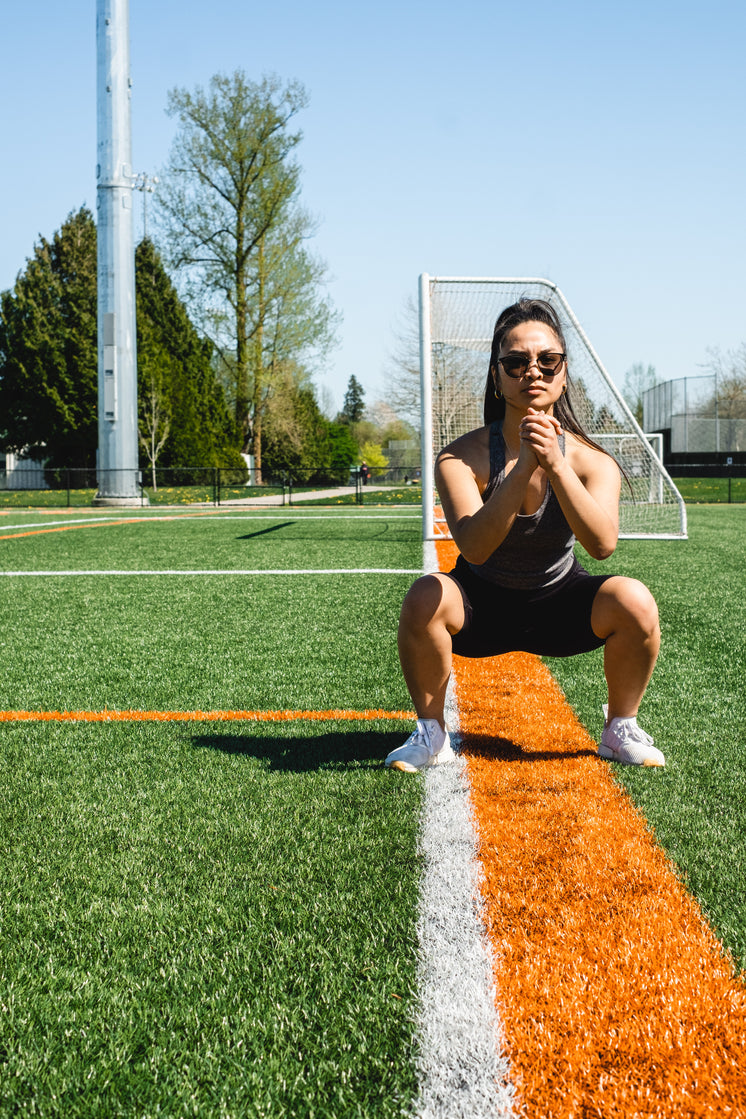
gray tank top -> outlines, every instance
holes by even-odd
[[[470,568],[480,577],[505,587],[516,589],[535,589],[551,587],[565,576],[573,566],[575,538],[566,520],[556,496],[547,479],[546,492],[540,508],[534,514],[517,516],[506,538],[482,565],[469,564]],[[490,477],[481,499],[485,502],[505,478],[506,449],[502,431],[502,420],[497,420],[490,427]],[[563,431],[559,436],[560,449],[565,455],[565,436]]]

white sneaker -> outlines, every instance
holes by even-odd
[[[665,759],[663,753],[653,745],[653,738],[641,729],[637,724],[636,717],[615,717],[609,724],[607,720],[608,706],[604,705],[605,724],[598,749],[598,755],[603,758],[624,764],[651,767],[665,767]]]
[[[385,766],[394,769],[406,772],[416,772],[427,767],[452,761],[456,758],[450,742],[448,728],[443,729],[436,719],[417,720],[416,729],[402,746],[392,751],[385,759]]]

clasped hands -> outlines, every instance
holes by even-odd
[[[521,442],[521,457],[529,449],[538,465],[548,472],[562,463],[563,457],[558,440],[558,435],[562,430],[561,424],[555,417],[544,412],[529,408],[519,424],[519,431]]]

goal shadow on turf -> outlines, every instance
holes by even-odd
[[[305,735],[267,735],[264,728],[256,727],[253,732],[249,730],[240,734],[214,732],[192,736],[193,748],[215,750],[225,754],[242,755],[265,762],[268,768],[275,771],[302,772],[350,767],[372,769],[382,767],[383,760],[391,750],[402,744],[407,732],[358,731],[353,730]]]

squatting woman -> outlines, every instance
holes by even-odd
[[[615,575],[590,575],[577,560],[572,547],[577,539],[592,557],[605,561],[614,551],[618,537],[618,508],[621,480],[617,462],[584,432],[572,408],[565,340],[556,312],[545,301],[524,299],[503,311],[495,326],[485,397],[484,424],[445,447],[436,462],[436,482],[445,517],[461,555],[451,573],[426,575],[414,582],[403,603],[399,631],[399,650],[403,673],[417,713],[417,727],[406,743],[387,756],[386,766],[412,772],[453,758],[443,712],[453,653],[468,657],[486,657],[517,650],[550,656],[571,656],[603,646],[608,697],[599,755],[628,765],[664,766],[664,756],[635,720],[658,654],[660,639],[657,605],[648,589],[637,580]]]

